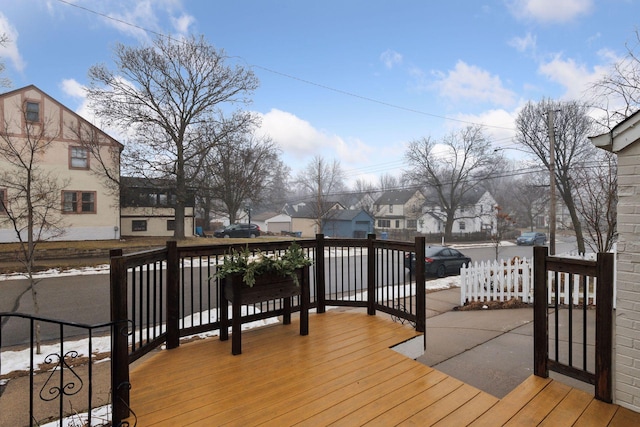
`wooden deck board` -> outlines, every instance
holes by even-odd
[[[155,352],[133,365],[131,377],[131,406],[137,417],[138,426],[208,426],[212,425],[245,426],[263,425],[268,426],[355,426],[420,425],[457,426],[464,425],[485,426],[538,424],[554,426],[571,425],[613,426],[640,425],[640,414],[595,400],[589,395],[557,382],[532,376],[501,400],[393,351],[390,347],[417,335],[414,330],[382,316],[368,316],[358,311],[330,312],[310,316],[310,335],[300,336],[296,318],[291,325],[277,325],[243,332],[243,355],[231,356],[231,341],[222,342],[214,338],[184,344],[175,350]]]

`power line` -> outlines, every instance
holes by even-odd
[[[361,95],[345,90],[336,88],[323,84],[304,79],[293,75],[256,64],[252,64],[241,57],[237,57],[246,63],[251,67],[256,68],[297,81],[313,86],[354,98],[396,109],[426,116],[459,123],[482,126],[489,128],[515,131],[515,128],[487,124],[464,120],[422,111],[412,108],[402,106],[373,98]],[[142,31],[156,35],[160,37],[165,37],[172,41],[182,43],[182,41],[161,33],[100,12],[94,10],[87,7],[78,5],[67,0],[59,0],[57,1],[69,6],[74,7],[112,21],[138,29]]]

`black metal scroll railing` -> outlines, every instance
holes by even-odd
[[[111,337],[126,328],[117,328],[112,322],[93,325],[82,324],[17,313],[0,313],[0,395],[7,391],[6,405],[10,399],[13,406],[4,408],[0,413],[0,425],[41,425],[49,421],[68,419],[71,425],[103,425],[111,421],[111,396],[109,383],[101,384],[100,381],[107,381],[110,364],[100,360],[109,358],[111,354]],[[38,342],[38,333],[47,338]]]
[[[178,347],[180,338],[194,334],[213,333],[220,328],[220,280],[215,278],[216,267],[231,250],[247,250],[267,254],[277,254],[287,249],[292,241],[262,242],[257,239],[250,244],[192,246],[178,247],[176,241],[168,241],[166,248],[122,256],[120,249],[111,252],[111,303],[112,321],[129,321],[131,330],[128,337],[119,337],[118,349],[128,349],[128,354],[118,353],[115,371],[116,382],[128,384],[128,364],[165,342],[168,349]],[[423,263],[418,263],[413,278],[405,272],[404,259],[416,251],[419,260],[424,258],[424,238],[417,238],[415,243],[408,243],[377,240],[372,236],[366,239],[325,239],[323,235],[317,235],[315,239],[295,240],[315,263],[309,268],[310,307],[322,314],[328,305],[365,307],[371,316],[378,310],[392,315],[394,319],[411,322],[419,332],[425,332],[425,295]],[[284,314],[281,300],[270,300],[249,305],[242,322],[272,318]],[[129,402],[129,389],[115,389],[114,401]],[[113,411],[124,419],[129,413],[125,405]],[[291,311],[300,311],[300,298],[294,296]]]
[[[610,253],[599,253],[596,261],[577,259],[549,257],[547,247],[534,247],[534,372],[537,376],[548,377],[550,370],[594,385],[594,395],[598,399],[611,404],[612,398],[612,360],[614,255]],[[595,298],[592,296],[595,287]]]

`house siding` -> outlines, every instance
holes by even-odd
[[[16,140],[26,138],[24,117],[21,108],[25,101],[39,102],[40,106],[40,122],[43,129],[52,139],[51,144],[38,160],[38,168],[42,171],[56,177],[60,183],[64,183],[63,191],[90,192],[95,194],[95,211],[91,213],[62,213],[61,210],[50,214],[54,221],[60,219],[60,225],[66,232],[61,236],[55,237],[56,240],[107,240],[119,238],[120,220],[119,196],[106,185],[97,162],[91,155],[88,160],[90,169],[75,169],[70,167],[69,158],[69,147],[81,145],[76,132],[80,129],[95,129],[92,125],[58,102],[33,86],[29,86],[15,91],[0,95],[0,111],[4,117],[0,121],[0,129]],[[108,166],[117,170],[119,144],[105,133],[98,131],[96,136],[99,138],[101,154],[104,159],[109,159],[113,162]],[[17,235],[10,224],[0,218],[0,242],[18,242]],[[0,169],[12,167],[0,160]],[[62,209],[62,191],[59,197]],[[44,234],[43,239],[53,238]]]
[[[614,390],[616,403],[640,413],[640,242],[640,193],[640,185],[637,178],[640,173],[640,143],[636,142],[618,153],[618,228],[619,234],[617,262],[617,294],[615,318],[615,373]]]

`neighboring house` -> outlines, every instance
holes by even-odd
[[[60,189],[59,208],[55,213],[49,212],[61,225],[66,232],[55,240],[107,240],[120,238],[120,206],[118,192],[115,185],[108,182],[105,177],[103,166],[109,170],[117,177],[119,173],[119,162],[122,145],[114,139],[36,87],[31,85],[0,95],[0,134],[0,144],[7,144],[7,139],[16,143],[42,135],[44,140],[52,142],[38,160],[38,168],[56,181]],[[11,224],[2,220],[8,216],[0,208],[0,242],[17,242],[17,236]],[[0,197],[6,203],[12,199],[12,190],[0,181]],[[6,172],[15,169],[0,157],[0,171]]]
[[[481,191],[477,192],[470,192],[464,199],[460,207],[455,212],[455,219],[453,224],[452,233],[457,234],[475,233],[486,232],[489,236],[495,231],[496,227],[496,210],[495,212],[496,201],[488,191]],[[445,229],[446,215],[440,206],[434,204],[425,206],[426,211],[418,220],[417,231],[422,234],[434,234],[443,233]]]
[[[614,402],[640,413],[640,244],[640,218],[637,214],[640,210],[640,183],[637,172],[640,168],[640,111],[636,113],[614,127],[609,133],[590,138],[595,146],[617,154],[618,162],[618,192],[617,225],[618,234],[617,255],[616,304],[614,330],[614,377],[613,382]]]
[[[426,198],[420,190],[396,190],[383,193],[376,201],[374,205],[375,227],[377,231],[385,232],[395,230],[404,230],[417,231],[417,220],[422,216],[422,208]]]
[[[376,199],[371,193],[365,192],[363,193],[356,193],[345,196],[341,202],[344,207],[348,210],[358,210],[362,209],[372,214]]]
[[[455,217],[453,224],[452,233],[456,234],[475,233],[485,232],[490,235],[495,231],[496,225],[496,201],[488,191],[471,192],[465,197],[461,206],[456,210]],[[435,204],[427,204],[425,207],[426,212],[418,219],[418,232],[422,234],[433,234],[444,233],[447,216],[440,206]]]
[[[284,213],[291,217],[291,232],[300,233],[302,237],[313,237],[322,231],[318,226],[317,221],[317,213],[315,207],[304,202],[294,204],[287,204],[284,209]],[[337,202],[333,201],[329,201],[324,203],[322,210],[322,222],[329,220],[340,210],[344,210],[344,206]]]
[[[288,233],[292,231],[292,221],[291,216],[283,213],[274,216],[265,220],[265,231],[276,234],[280,234],[283,232]]]
[[[366,238],[369,233],[373,233],[374,229],[374,218],[363,208],[358,210],[340,210],[323,224],[323,234],[328,237],[362,238]]]
[[[175,225],[175,207],[176,201],[175,186],[171,180],[161,179],[152,179],[133,177],[121,177],[121,235],[126,236],[164,236],[169,237],[174,235]],[[184,228],[186,237],[194,235],[194,212],[195,198],[192,193],[188,198],[185,208]]]
[[[251,215],[250,222],[254,224],[258,225],[261,231],[267,232],[267,220],[268,220],[278,214],[272,211],[266,211],[262,212],[252,212]],[[249,218],[245,211],[245,215],[243,216],[244,222],[248,222]]]

